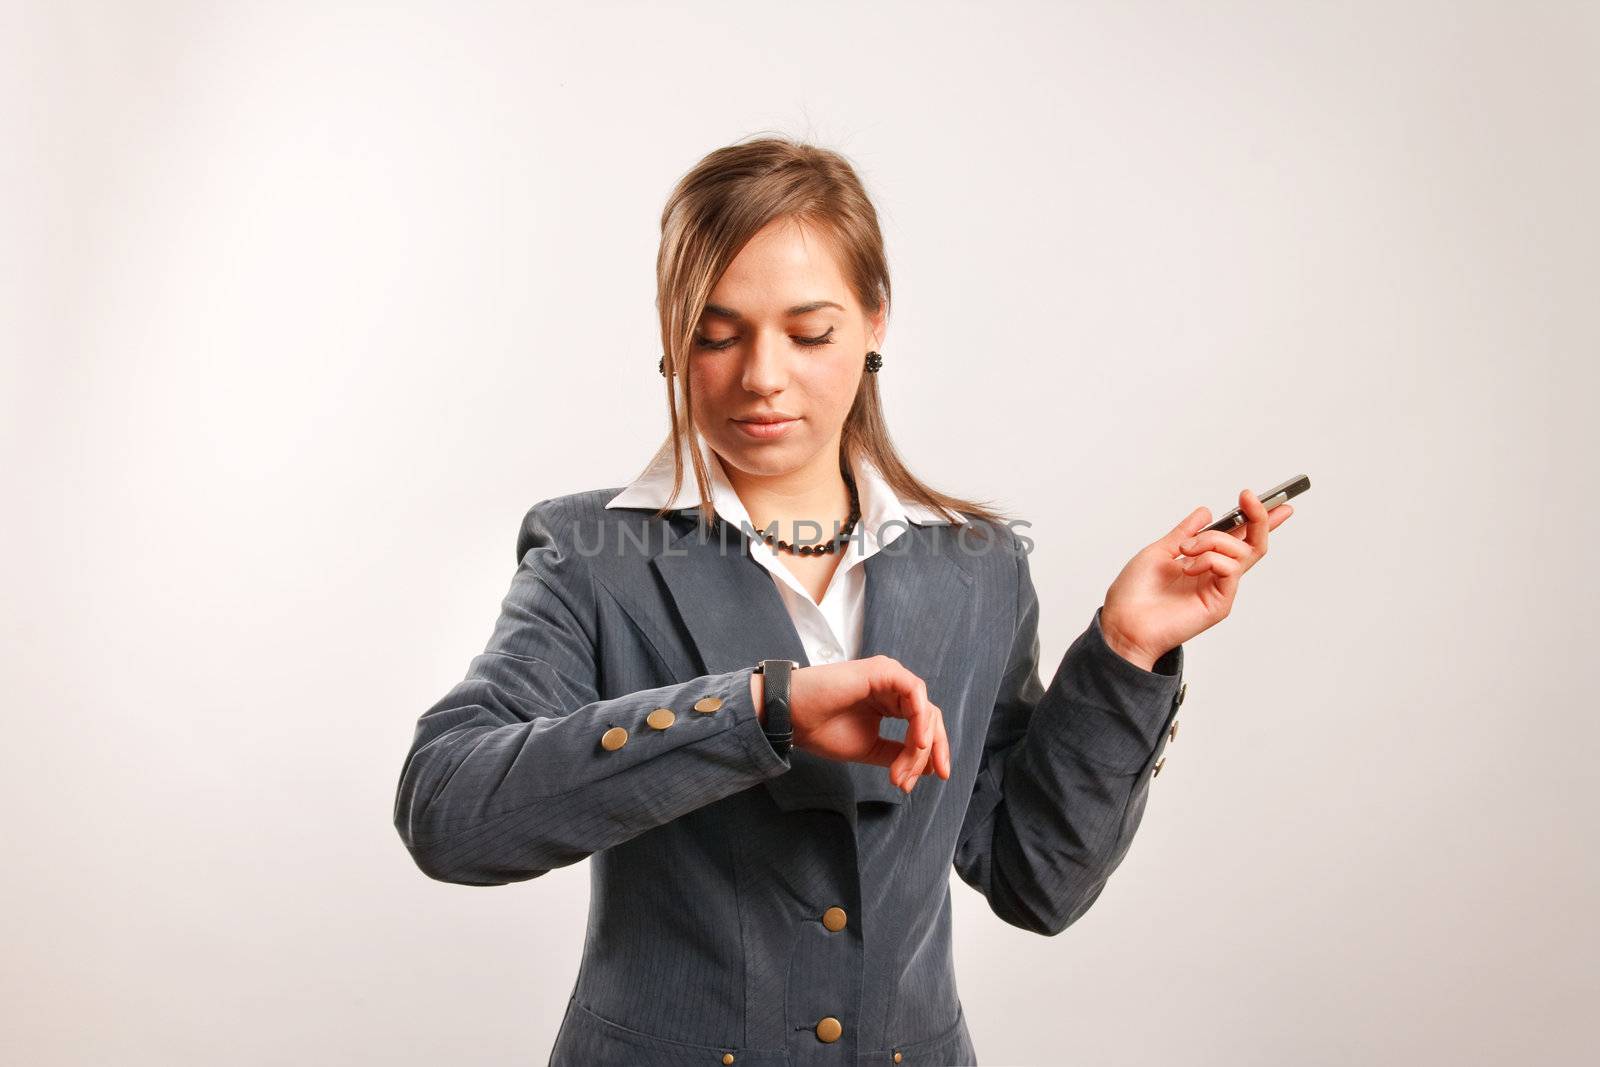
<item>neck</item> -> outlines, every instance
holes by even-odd
[[[758,530],[771,530],[778,538],[792,542],[814,543],[832,538],[849,518],[851,506],[850,492],[840,469],[838,441],[832,447],[822,449],[812,461],[797,469],[780,475],[765,476],[741,471],[724,462],[724,472]],[[796,529],[795,523],[808,520],[815,524]]]

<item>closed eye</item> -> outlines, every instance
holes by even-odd
[[[710,350],[722,350],[731,346],[739,340],[737,335],[723,340],[714,342],[697,333],[694,339],[697,347]],[[792,337],[796,343],[804,347],[812,347],[834,343],[832,338],[835,328],[831,326],[824,334],[814,337]]]

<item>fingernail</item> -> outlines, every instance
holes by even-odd
[[[1197,544],[1197,539],[1191,538],[1183,543],[1182,547],[1188,550],[1192,550]]]

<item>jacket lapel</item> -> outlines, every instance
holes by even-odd
[[[689,513],[688,519],[675,518],[664,546],[652,559],[693,642],[705,673],[724,673],[750,666],[765,658],[789,658],[809,667],[808,657],[768,570],[752,557],[744,534],[719,519],[709,532]],[[924,551],[927,535],[914,526],[865,561],[866,579],[861,659],[881,653],[894,657],[926,681],[934,677],[952,633],[954,612],[965,600],[972,576],[943,553]],[[762,783],[782,811],[815,808],[837,811],[855,825],[858,801],[902,802],[905,795],[890,781],[886,767],[834,760],[796,749],[790,752],[791,769]],[[882,735],[903,741],[907,724],[904,719],[884,718]]]
[[[862,641],[859,659],[879,654],[891,656],[928,684],[930,699],[938,703],[942,695],[934,686],[961,607],[968,603],[972,576],[943,552],[925,550],[933,534],[912,526],[861,564],[867,570]],[[854,800],[902,803],[907,795],[890,780],[887,767],[851,762],[843,765],[852,781]],[[883,718],[879,734],[897,741],[905,741],[909,722],[905,718]],[[956,735],[956,723],[946,721],[947,734]],[[949,715],[955,711],[954,706],[940,708]]]

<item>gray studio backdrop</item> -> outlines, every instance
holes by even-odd
[[[1251,1065],[1571,1063],[1597,995],[1595,579],[1582,544],[1597,522],[1593,479],[1600,22],[1595,4],[319,4],[4,4],[0,72],[4,562],[0,1023],[9,1062],[35,1064],[543,1064],[576,972],[586,916],[587,867],[493,890],[431,882],[410,863],[389,818],[413,723],[483,648],[513,570],[517,524],[537,499],[629,481],[664,430],[653,285],[657,214],[672,182],[706,150],[765,128],[820,141],[854,160],[881,208],[896,283],[883,388],[897,443],[933,485],[997,501],[1032,521],[1045,662],[1053,666],[1129,555],[1188,513],[1306,471],[1314,482],[1224,623],[1189,644],[1184,722],[1128,858],[1091,912],[1055,939],[1004,926],[959,880],[953,887],[960,987],[975,1042],[987,1063]]]

